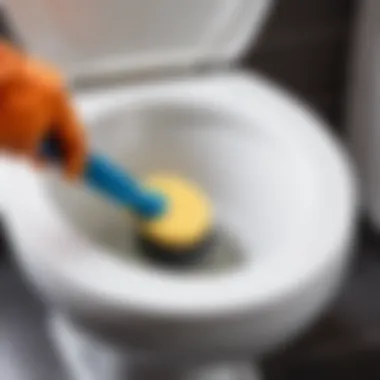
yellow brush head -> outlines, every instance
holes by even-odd
[[[198,246],[202,241],[208,237],[211,231],[213,222],[213,214],[210,200],[208,198],[197,185],[187,180],[172,175],[158,174],[148,178],[145,183],[148,188],[155,190],[163,194],[168,200],[168,208],[164,215],[154,219],[141,221],[139,227],[141,236],[153,243],[161,247],[166,247],[171,251],[178,253],[185,252],[190,248]]]

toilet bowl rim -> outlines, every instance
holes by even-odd
[[[335,153],[336,159],[342,163],[342,182],[352,182],[352,178],[350,177],[350,170],[347,159],[344,152],[342,150],[330,136],[329,140],[331,144],[331,148],[335,149]],[[200,308],[195,307],[192,309],[184,308],[182,311],[188,315],[194,313],[194,315],[200,312],[204,314],[217,310],[221,310],[220,307]],[[353,212],[354,194],[351,194],[346,194],[347,200],[347,205],[349,209],[351,208],[347,214],[347,220],[341,221],[346,225],[351,217],[349,214]],[[322,128],[326,125],[323,122],[317,119],[313,120],[315,121],[310,123],[318,126],[318,128]],[[341,233],[347,233],[348,229],[347,226],[341,226]],[[175,314],[177,313],[181,313],[181,309],[179,308],[174,308],[171,312]],[[261,303],[268,303],[268,301],[273,300],[273,297],[268,299],[262,298]],[[341,236],[336,236],[332,238],[340,242],[344,238]],[[294,281],[288,284],[289,289],[294,288]],[[161,312],[153,307],[149,312]],[[169,309],[165,309],[165,314],[170,313]],[[252,302],[257,306],[260,302],[256,301]],[[305,280],[305,275],[303,276],[301,275],[298,280],[303,277]],[[149,309],[149,305],[145,305],[143,308],[145,307]],[[272,94],[279,96],[280,92],[276,94]],[[312,120],[315,117],[310,115]],[[304,108],[301,112],[305,112]],[[272,87],[269,88],[273,91]],[[276,88],[275,91],[279,91]],[[348,179],[347,176],[351,178]],[[289,285],[293,284],[293,286]],[[111,304],[112,302],[108,303]]]

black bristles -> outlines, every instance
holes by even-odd
[[[163,264],[174,266],[193,265],[201,262],[214,243],[215,234],[211,233],[197,244],[185,249],[173,249],[169,247],[164,247],[140,235],[137,236],[137,243],[143,254],[151,260]]]

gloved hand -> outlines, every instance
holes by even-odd
[[[78,177],[82,172],[86,155],[86,140],[83,126],[70,102],[70,96],[58,71],[51,66],[28,56],[19,51],[8,43],[0,41],[0,149],[9,153],[25,156],[38,163],[43,163],[43,158],[38,155],[39,148],[45,138],[52,133],[59,138],[64,154],[63,165],[66,176],[71,179]]]

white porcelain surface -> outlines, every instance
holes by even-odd
[[[256,40],[271,8],[272,0],[128,0],[4,0],[8,17],[16,34],[28,50],[57,64],[72,79],[97,79],[101,77],[118,74],[137,74],[172,69],[188,69],[198,66],[231,62]]]
[[[121,354],[115,349],[100,343],[76,328],[72,323],[58,315],[54,315],[49,321],[49,329],[55,346],[71,378],[77,380],[129,379],[140,380],[155,380],[159,379],[176,380],[262,380],[260,372],[252,362],[252,357],[241,358],[233,361],[215,362],[205,360],[196,363],[173,361],[153,360],[144,356],[136,356],[125,354]]]
[[[355,188],[350,167],[346,157],[323,123],[296,100],[256,75],[233,73],[184,78],[184,73],[203,65],[223,64],[235,60],[252,37],[256,38],[272,2],[263,0],[215,1],[148,1],[96,0],[14,0],[5,2],[13,26],[29,50],[60,65],[70,79],[105,80],[109,75],[145,73],[175,68],[182,79],[169,79],[138,85],[120,85],[76,94],[77,106],[90,130],[91,144],[142,176],[157,169],[179,172],[199,182],[213,199],[219,240],[203,265],[181,272],[160,268],[141,259],[133,243],[130,221],[125,211],[113,207],[84,188],[72,188],[52,173],[48,178],[21,160],[2,158],[0,165],[0,207],[7,220],[17,260],[26,277],[49,307],[52,318],[52,334],[63,358],[79,380],[103,380],[140,379],[131,372],[130,358],[136,366],[143,357],[144,367],[151,370],[166,363],[191,366],[196,370],[201,363],[238,361],[267,351],[301,333],[324,309],[336,292],[348,265],[355,214]],[[242,378],[234,366],[222,372],[228,378]],[[175,379],[183,379],[186,372],[182,367]],[[257,375],[244,373],[247,379]]]
[[[0,166],[0,203],[8,220],[19,263],[28,277],[45,299],[83,324],[94,334],[105,337],[108,341],[169,356],[211,353],[216,356],[245,351],[260,353],[288,339],[305,328],[319,313],[334,294],[348,263],[355,207],[353,180],[347,159],[321,121],[277,88],[256,76],[233,74],[200,79],[192,79],[110,90],[79,96],[78,105],[89,127],[93,145],[142,175],[156,169],[178,170],[198,181],[213,197],[222,245],[203,267],[183,273],[164,270],[134,258],[136,254],[128,238],[128,219],[124,212],[91,195],[87,190],[70,188],[52,176],[48,180],[24,163],[4,159]]]

